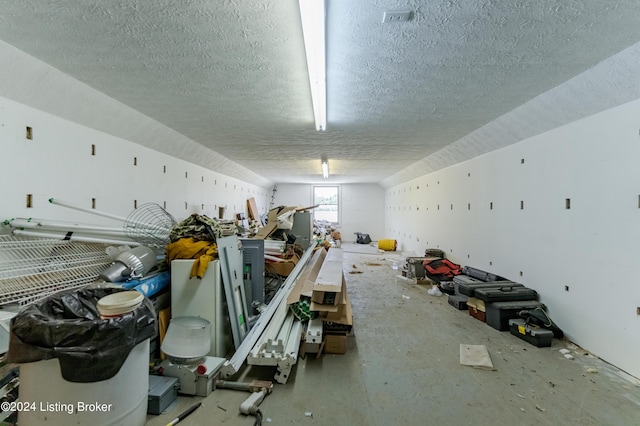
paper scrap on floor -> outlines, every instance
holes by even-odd
[[[485,345],[476,345],[460,344],[460,364],[470,366],[481,369],[495,370],[489,353]]]

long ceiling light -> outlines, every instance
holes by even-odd
[[[325,58],[326,54],[325,45],[325,0],[299,0],[300,13],[304,39],[314,116],[317,131],[326,131],[326,71]]]
[[[323,178],[327,179],[329,175],[328,168],[328,161],[326,157],[324,155],[321,159],[322,163],[321,162],[322,168]]]

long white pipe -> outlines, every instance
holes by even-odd
[[[283,262],[284,260],[284,259],[277,257],[266,254],[264,254],[265,261],[266,260],[268,260],[276,262]]]
[[[103,227],[99,226],[56,222],[19,218],[8,220],[8,225],[13,228],[24,228],[48,230],[69,231],[69,230],[90,232],[93,233],[102,233],[126,236],[123,228],[111,227]]]
[[[76,210],[85,212],[96,215],[105,217],[123,222],[125,222],[128,220],[126,218],[108,213],[99,211],[94,209],[91,209],[80,206],[62,201],[50,197],[49,202],[52,204],[61,206]]]
[[[145,227],[150,233],[156,232],[156,228],[154,226],[140,222],[133,222],[126,218],[108,213],[99,211],[94,209],[90,209],[52,198],[48,199],[51,204],[58,205],[76,210],[85,212],[96,215],[105,217],[123,222],[131,229],[138,228],[145,232]],[[169,228],[164,230],[170,230]]]
[[[113,239],[114,240],[95,237],[76,235],[78,234],[72,233],[71,235],[59,233],[50,233],[33,231],[17,230],[12,230],[12,235],[18,235],[35,237],[57,239],[91,243],[112,244],[136,246],[140,245],[140,243],[132,241]]]

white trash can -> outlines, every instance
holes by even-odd
[[[90,383],[77,383],[67,381],[61,376],[58,358],[28,363],[20,364],[20,377],[19,398],[21,410],[18,414],[18,425],[53,425],[68,426],[72,425],[111,426],[143,426],[146,422],[148,394],[148,370],[150,349],[149,338],[134,346],[117,374],[109,379]]]

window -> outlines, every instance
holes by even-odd
[[[313,186],[313,204],[319,206],[313,209],[314,215],[314,219],[318,221],[327,221],[335,224],[339,224],[339,186]]]

